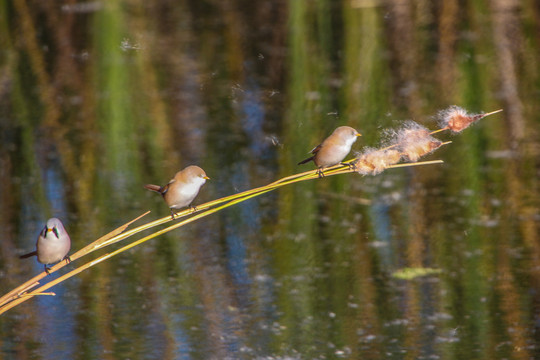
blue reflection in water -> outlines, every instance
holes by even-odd
[[[42,208],[39,203],[34,201],[29,197],[23,198],[21,202],[23,206],[21,210],[22,211],[23,225],[20,232],[21,243],[27,252],[34,250],[38,235],[43,228],[50,217],[56,217],[61,220],[69,234],[69,227],[67,221],[67,212],[64,194],[64,185],[58,170],[60,164],[56,164],[44,170],[44,177],[43,185],[48,205],[51,204],[52,211],[50,212]],[[35,257],[32,257],[35,265],[33,270],[38,271],[43,271],[43,265],[38,263]],[[21,194],[30,194],[34,191],[30,187],[39,185],[31,184],[26,191],[22,191]]]
[[[260,197],[241,203],[237,207],[229,209],[225,218],[225,240],[227,245],[226,256],[228,268],[238,304],[240,314],[253,311],[251,307],[253,300],[250,296],[250,291],[254,284],[254,280],[247,267],[249,262],[248,251],[245,241],[253,238],[248,234],[259,234],[261,210],[259,204]],[[269,143],[265,141],[263,126],[265,110],[260,97],[261,93],[252,80],[251,85],[245,92],[241,104],[242,126],[248,140],[248,151],[251,159],[256,159],[257,163],[265,165],[269,155]],[[230,178],[233,184],[239,184],[240,191],[254,187],[252,177],[256,170],[249,161],[236,161],[230,169]],[[241,350],[248,351],[242,337],[232,335],[227,338],[228,352],[237,353]],[[225,314],[230,334],[234,334],[241,324],[236,317]]]
[[[252,283],[246,268],[247,258],[247,251],[244,242],[244,238],[238,231],[236,218],[227,218],[226,231],[227,252],[228,266],[237,290],[243,288],[241,287]],[[249,201],[243,204],[242,203],[240,219],[247,221],[248,228],[255,230],[257,221],[255,215],[257,210],[256,209],[255,201]]]
[[[178,359],[189,359],[191,358],[190,354],[196,349],[191,345],[191,341],[189,334],[185,330],[184,326],[181,325],[187,322],[186,317],[180,316],[175,316],[175,314],[171,314],[177,319],[173,322],[176,324],[174,333],[175,337],[175,343],[178,344],[175,353]],[[181,314],[181,312],[176,312],[176,314]]]
[[[49,204],[51,205],[53,216],[59,218],[64,224],[66,226],[67,217],[67,213],[64,190],[64,184],[60,175],[58,169],[60,169],[60,164],[55,160],[55,164],[45,170],[45,194],[47,198]]]
[[[392,258],[393,256],[391,244],[392,236],[391,225],[392,223],[389,215],[390,205],[380,200],[374,200],[369,209],[371,215],[374,232],[376,236],[375,248],[378,254],[382,264],[386,267],[392,266],[393,262]]]
[[[45,358],[74,358],[73,353],[73,346],[76,342],[76,333],[74,327],[75,322],[74,315],[68,309],[76,308],[65,302],[69,302],[69,295],[66,291],[66,283],[63,283],[58,286],[53,287],[49,291],[54,292],[57,296],[40,296],[36,297],[38,312],[40,315],[40,321],[44,321],[40,325],[43,348],[38,351]],[[64,185],[60,172],[59,174],[60,165],[58,161],[52,161],[52,164],[44,171],[44,185],[45,195],[49,204],[51,204],[51,215],[61,219],[69,234],[69,227],[64,190]],[[43,216],[35,233],[35,238],[45,224],[48,216]],[[43,271],[43,265],[37,262],[36,258],[33,257],[36,271]],[[54,280],[62,274],[57,273],[52,273],[46,281]]]
[[[240,214],[239,218],[227,218],[226,231],[227,252],[228,265],[234,281],[241,288],[242,285],[247,285],[252,282],[246,268],[247,259],[246,257],[247,253],[243,238],[240,234],[257,233],[260,226],[258,215],[259,211],[257,201],[249,201],[243,202],[240,207]],[[264,136],[262,127],[264,118],[264,109],[260,99],[260,92],[253,79],[251,79],[249,87],[244,93],[241,109],[243,113],[242,120],[242,126],[249,140],[249,149],[251,157],[256,159],[260,159],[265,149]],[[251,187],[249,166],[244,162],[237,162],[232,170],[233,183],[238,184],[242,184],[246,190]],[[239,222],[246,226],[248,231],[239,230]]]
[[[250,149],[252,159],[264,160],[264,154],[268,147],[268,144],[264,141],[265,137],[263,130],[263,124],[265,112],[260,97],[261,92],[257,86],[253,84],[255,82],[251,80],[250,89],[245,91],[245,95],[242,101],[242,112],[243,110],[242,123],[243,127],[249,139],[249,151]]]
[[[55,293],[57,296],[39,296],[36,298],[37,304],[37,312],[40,316],[39,321],[41,322],[39,325],[41,336],[42,347],[37,351],[45,358],[74,358],[74,351],[73,346],[76,342],[76,334],[74,326],[75,322],[74,315],[68,309],[74,308],[65,302],[68,302],[67,295],[64,285],[60,285],[48,290]],[[48,281],[53,280],[58,277],[57,273],[53,273]]]

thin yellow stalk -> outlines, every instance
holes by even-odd
[[[30,296],[55,296],[57,295],[53,292],[40,293],[38,292],[34,292],[30,295],[28,294],[22,294],[21,297]]]
[[[196,214],[191,208],[176,213],[174,219],[169,216],[158,219],[125,232],[128,226],[150,212],[145,213],[86,246],[69,257],[73,261],[96,250],[123,240],[140,232],[182,217],[193,215],[186,219],[164,229],[155,232],[110,253],[102,255],[96,259],[76,268],[60,277],[49,282],[31,292],[29,290],[39,285],[39,281],[47,275],[44,271],[16,288],[0,298],[0,314],[35,296],[54,296],[54,293],[44,291],[97,264],[158,236],[236,204],[286,185],[302,181],[314,179],[319,177],[318,171],[310,170],[305,172],[285,177],[269,184],[208,202],[199,206]],[[325,169],[323,173],[326,176],[355,172],[348,164],[358,159],[354,158]],[[389,165],[386,169],[443,163],[441,160],[419,162]],[[62,261],[51,268],[51,273],[65,266],[67,262]],[[430,132],[430,135],[450,129],[447,127]],[[484,117],[503,111],[499,109],[482,115]],[[386,150],[399,145],[397,143],[379,150]],[[449,141],[442,143],[443,146],[452,142]],[[213,208],[209,208],[220,204],[224,204]]]
[[[488,113],[482,114],[482,117],[484,117],[494,114],[498,113],[503,111],[503,109],[499,109]]]
[[[83,271],[108,259],[156,237],[192,222],[201,218],[212,214],[225,208],[272,190],[271,190],[262,191],[258,193],[249,195],[243,198],[234,200],[221,206],[199,213],[180,222],[142,238],[110,253],[103,255],[98,258],[79,267],[49,282],[29,293],[22,294],[17,298],[0,308],[0,314],[2,314],[8,310],[31,298],[36,295],[43,294],[44,291],[78,274]]]
[[[97,264],[153,238],[168,232],[228,207],[284,186],[294,183],[318,178],[317,172],[313,170],[295,176],[291,176],[261,187],[249,190],[200,205],[199,208],[207,208],[215,204],[226,203],[217,207],[196,213],[189,209],[180,212],[175,215],[175,219],[186,215],[195,214],[188,218],[164,229],[160,230],[133,242],[123,247],[76,268],[60,277],[49,282],[31,292],[26,291],[38,285],[40,280],[44,277],[45,273],[40,274],[7,294],[0,299],[0,314],[29,299],[35,295],[44,294],[44,291],[69,278]],[[118,228],[90,244],[72,255],[73,261],[91,252],[125,239],[135,234],[172,220],[170,216],[165,217],[140,226],[121,234],[128,226],[148,213],[142,215]],[[324,176],[329,176],[353,172],[355,171],[348,166],[338,165],[324,172]],[[442,161],[432,161],[400,164],[389,166],[391,168],[441,163]],[[50,268],[55,271],[64,266],[65,261]]]
[[[273,182],[270,184],[268,185],[271,185],[285,182],[291,179],[293,179],[305,176],[311,174],[311,173],[317,171],[315,170],[310,170],[305,172],[296,174],[282,178]]]
[[[70,256],[71,262],[90,252],[89,249],[93,247],[94,244],[103,242],[120,234],[131,224],[139,219],[149,213],[149,211],[119,227],[78,251]],[[48,275],[45,271],[43,271],[31,279],[11,291],[0,298],[0,307],[18,296],[29,289],[39,285],[39,281]],[[49,273],[55,272],[66,265],[69,261],[62,261],[51,267]]]
[[[428,165],[433,164],[437,164],[444,163],[444,161],[440,160],[432,160],[434,161],[429,161],[410,163],[403,163],[391,165],[386,168],[397,168],[415,166]]]
[[[446,127],[436,130],[430,132],[430,135],[433,135],[440,132],[448,130],[449,128],[447,125]]]
[[[318,174],[316,170],[313,170],[287,177],[271,183],[267,185],[245,191],[208,202],[197,206],[198,212],[209,208],[213,206],[227,202],[227,206],[230,206],[229,202],[239,199],[243,201],[254,196],[259,195],[266,192],[283,186],[302,181],[318,178]],[[143,225],[126,232],[121,235],[100,243],[99,246],[93,246],[93,251],[120,241],[137,233],[174,220],[169,215],[165,217]],[[327,176],[352,172],[355,172],[347,166],[337,165],[328,168],[324,173]],[[193,210],[187,209],[175,214],[175,220],[186,215],[194,214]],[[431,164],[435,162],[420,162],[415,164]]]

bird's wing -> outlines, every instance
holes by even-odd
[[[315,155],[321,148],[322,146],[322,144],[320,144],[318,145],[310,151],[310,153]],[[298,165],[304,164],[314,159],[314,156],[312,156],[298,163]]]
[[[171,180],[171,181],[162,187],[161,188],[159,192],[163,195],[165,195],[165,194],[168,190],[171,183],[175,181],[173,180]]]
[[[320,144],[318,145],[310,151],[311,154],[315,154],[321,149],[322,145],[323,144]]]

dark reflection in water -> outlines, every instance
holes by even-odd
[[[515,1],[470,2],[334,1],[86,2],[13,1],[1,1],[0,42],[0,227],[0,288],[4,294],[42,269],[41,264],[16,257],[34,246],[36,236],[48,216],[62,217],[73,240],[74,251],[149,209],[148,221],[169,213],[161,198],[141,188],[144,183],[165,183],[179,168],[198,163],[211,177],[196,200],[196,204],[268,183],[280,177],[308,169],[295,166],[309,150],[337,126],[347,124],[364,133],[354,148],[379,147],[383,129],[399,127],[408,118],[435,130],[437,112],[455,103],[473,112],[505,109],[459,134],[439,133],[438,138],[453,141],[426,159],[443,159],[442,165],[389,170],[375,177],[348,175],[295,184],[229,208],[121,254],[53,288],[56,297],[39,296],[5,313],[0,322],[0,358],[144,359],[382,359],[539,359],[540,293],[538,88],[539,80],[538,8]],[[433,269],[428,275],[405,279],[397,276],[405,269]]]

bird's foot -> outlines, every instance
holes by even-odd
[[[324,172],[322,168],[318,168],[317,170],[318,178],[322,178],[325,177]]]
[[[356,166],[354,162],[348,162],[346,163],[344,162],[339,163],[344,166],[348,166],[349,168],[349,170],[356,171]]]

